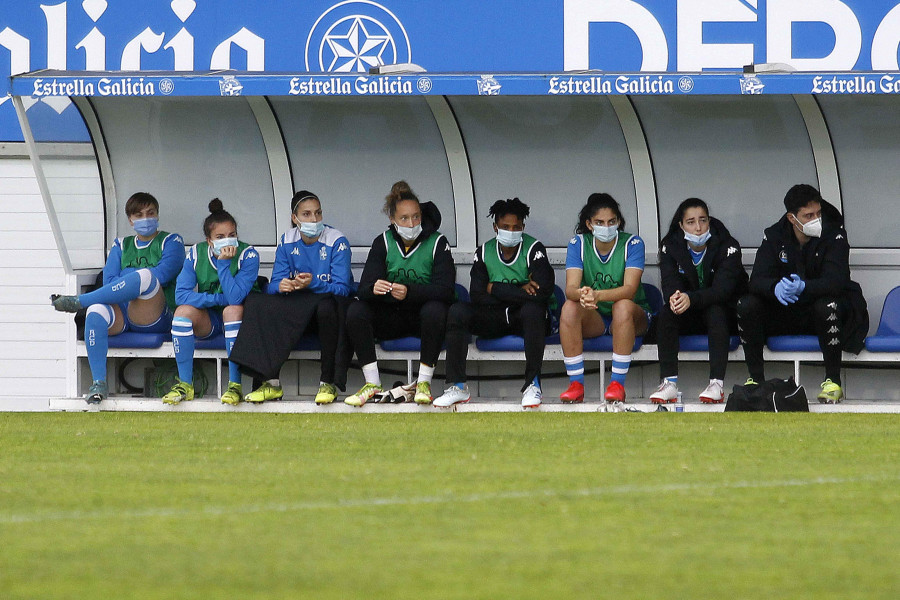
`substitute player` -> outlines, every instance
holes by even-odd
[[[184,261],[185,251],[182,236],[159,230],[159,203],[150,193],[139,192],[134,194],[125,203],[125,213],[136,235],[116,239],[109,253],[103,272],[103,285],[97,290],[76,296],[60,295],[51,296],[52,305],[57,311],[76,312],[83,307],[87,308],[85,320],[85,344],[93,381],[86,396],[88,403],[98,403],[108,397],[107,370],[108,336],[128,331],[159,333],[169,331],[175,304],[175,280]]]

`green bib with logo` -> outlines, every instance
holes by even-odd
[[[171,233],[159,231],[147,246],[141,248],[136,245],[136,236],[129,236],[122,239],[121,269],[132,268],[137,269],[154,267],[158,265],[163,253],[163,242]],[[176,306],[175,299],[175,279],[163,287],[167,305],[174,310]]]
[[[488,274],[489,281],[493,283],[508,283],[521,286],[529,282],[528,261],[533,246],[538,240],[527,234],[523,234],[523,238],[518,251],[512,263],[507,263],[502,260],[496,237],[490,240],[484,244],[482,255]],[[555,310],[558,305],[555,294],[550,297],[548,305],[549,310]]]
[[[436,243],[441,236],[440,232],[434,232],[419,244],[408,254],[404,255],[399,244],[389,230],[383,234],[387,250],[386,260],[387,276],[388,281],[407,285],[411,283],[420,284],[430,284],[434,262],[434,254]]]
[[[633,236],[624,232],[620,232],[616,244],[605,262],[601,261],[597,253],[592,234],[582,234],[583,262],[583,268],[582,285],[598,290],[613,289],[624,285],[624,279],[627,245]],[[646,299],[643,286],[640,284],[632,300],[641,307],[646,311],[650,313],[650,306]],[[598,302],[598,310],[602,315],[611,316],[613,302]]]
[[[197,291],[201,293],[214,294],[223,293],[217,270],[210,255],[209,245],[206,241],[195,245],[195,271],[197,282]],[[240,267],[239,262],[244,251],[248,248],[249,244],[239,241],[236,255],[230,260],[230,270],[232,275],[236,275]],[[258,291],[258,286],[256,282],[250,291]]]

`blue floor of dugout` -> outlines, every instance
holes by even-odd
[[[556,398],[546,399],[541,406],[533,409],[523,409],[519,398],[498,399],[478,398],[449,409],[441,409],[428,405],[420,406],[413,403],[393,404],[378,404],[370,403],[358,408],[346,405],[340,400],[328,405],[316,405],[311,399],[298,398],[254,404],[244,402],[236,406],[223,405],[216,397],[205,397],[173,406],[165,405],[161,400],[127,396],[112,396],[98,405],[88,405],[83,399],[51,398],[49,404],[49,411],[203,412],[276,413],[297,413],[301,414],[322,413],[367,414],[384,413],[487,412],[618,412],[627,414],[638,412],[655,412],[659,406],[642,399],[620,405],[610,405],[596,401],[589,401],[582,404],[563,404]],[[900,413],[900,402],[892,401],[875,402],[846,400],[840,404],[834,405],[810,403],[810,412],[823,413]],[[684,412],[723,412],[725,404],[703,404],[697,401],[684,402]],[[675,412],[675,404],[667,404],[666,408],[671,412]]]

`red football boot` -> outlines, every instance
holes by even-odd
[[[572,381],[567,390],[560,395],[560,398],[563,403],[582,403],[584,400],[584,386],[582,382]]]
[[[625,390],[621,383],[614,381],[612,381],[607,387],[605,394],[605,398],[607,402],[625,402]]]

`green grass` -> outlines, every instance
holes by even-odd
[[[898,598],[900,587],[900,439],[895,415],[593,414],[276,415],[274,414],[0,414],[0,598],[15,598],[393,598],[727,598]]]

